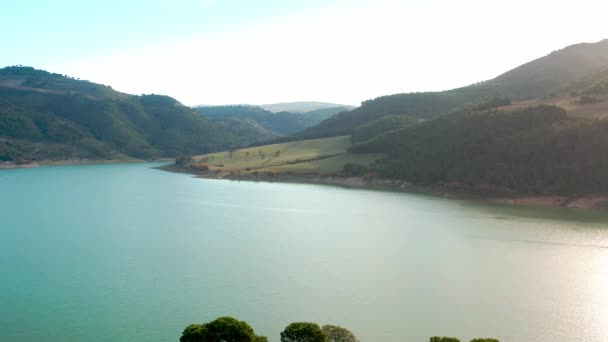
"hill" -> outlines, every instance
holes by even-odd
[[[352,154],[347,151],[353,145],[349,136],[338,137],[274,144],[196,156],[184,163],[194,170],[209,170],[223,175],[228,174],[249,175],[247,174],[268,173],[313,174],[331,175],[342,172],[345,164],[350,163],[366,166],[374,162],[378,154]]]
[[[335,115],[308,129],[282,139],[289,142],[197,157],[192,163],[219,173],[240,174],[265,171],[275,178],[276,173],[316,174],[354,176],[369,180],[377,176],[380,183],[418,186],[488,194],[502,193],[511,195],[532,194],[561,195],[567,200],[581,194],[608,193],[608,182],[604,176],[608,171],[608,131],[608,63],[608,40],[597,43],[573,45],[521,66],[492,80],[449,91],[390,95],[364,102],[361,107]],[[309,155],[301,150],[316,151]]]
[[[367,141],[377,136],[419,124],[424,120],[407,117],[407,116],[394,115],[392,116],[387,116],[370,122],[358,127],[353,131],[352,140],[356,143]]]
[[[267,104],[259,105],[259,107],[272,112],[284,112],[301,113],[305,113],[319,110],[323,109],[334,108],[339,108],[337,107],[346,108],[343,110],[351,110],[355,108],[354,106],[338,104],[324,102],[308,101],[302,102],[291,102],[271,104]]]
[[[424,119],[478,105],[495,97],[507,97],[514,101],[522,101],[548,97],[562,96],[570,93],[573,87],[582,87],[577,82],[585,82],[593,84],[599,73],[603,74],[608,66],[608,39],[600,42],[573,45],[523,65],[499,76],[494,79],[465,87],[441,92],[427,92],[400,94],[385,96],[363,102],[361,106],[349,112],[341,113],[322,122],[295,136],[299,139],[306,139],[351,134],[357,127],[386,116],[395,115],[406,115],[411,117]]]
[[[151,159],[162,157],[173,157],[184,154],[196,154],[226,148],[241,143],[241,139],[219,125],[213,123],[171,97],[156,95],[133,96],[115,91],[110,87],[28,67],[17,66],[0,69],[0,160],[33,160],[106,159],[128,158]]]
[[[319,109],[308,112],[300,113],[284,112],[272,112],[256,106],[238,105],[231,106],[203,106],[194,108],[194,110],[200,113],[213,122],[222,125],[228,130],[241,137],[248,144],[272,140],[286,135],[290,135],[301,131],[316,124],[325,119],[347,109],[344,107],[335,107]]]
[[[591,77],[600,70],[608,66],[608,39],[595,43],[583,43],[569,46],[563,49],[552,52],[548,55],[525,64],[503,74],[492,80],[482,83],[481,86],[493,88],[498,92],[515,100],[526,100],[548,96],[554,96],[564,92],[568,85],[587,77]]]
[[[415,184],[432,185],[442,185],[458,189],[472,189],[491,192],[500,191],[514,191],[533,194],[546,193],[570,195],[608,192],[608,180],[604,177],[608,169],[608,160],[604,157],[608,151],[608,120],[592,120],[570,117],[563,108],[552,106],[541,106],[510,110],[467,111],[442,116],[428,120],[420,124],[382,135],[351,148],[352,153],[385,153],[386,157],[373,166],[380,177],[406,180]]]

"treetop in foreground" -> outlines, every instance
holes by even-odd
[[[290,324],[289,324],[281,334],[281,342],[327,342],[328,338],[326,334],[321,329],[318,324],[314,323],[306,322],[295,322]]]
[[[328,339],[326,340],[329,342],[359,342],[359,341],[352,332],[345,328],[339,326],[329,325],[325,325],[320,329],[324,332]]]
[[[456,338],[452,337],[441,337],[435,336],[430,338],[430,342],[460,342],[460,340]],[[490,338],[476,338],[469,341],[472,342],[499,342],[499,340],[498,339]]]
[[[260,342],[267,341],[266,337],[255,335],[253,328],[247,323],[231,317],[220,317],[213,321],[202,324],[193,324],[188,326],[184,331],[180,339],[180,342]]]

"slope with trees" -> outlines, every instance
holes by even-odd
[[[109,87],[27,67],[9,67],[0,70],[0,160],[83,159],[98,159],[131,157],[145,159],[202,153],[227,148],[242,143],[242,139],[220,125],[215,124],[170,97],[155,95],[134,96],[114,91]]]
[[[401,179],[417,184],[432,185],[440,184],[466,188],[484,188],[491,191],[501,190],[525,193],[542,193],[571,194],[608,192],[608,181],[605,177],[608,168],[608,121],[569,118],[564,109],[553,106],[540,106],[508,111],[504,110],[470,111],[441,116],[418,125],[383,135],[352,147],[351,151],[357,153],[386,153],[387,157],[382,159],[374,166],[380,178]]]
[[[184,329],[180,338],[180,342],[267,342],[268,338],[264,336],[259,336],[255,334],[254,330],[247,322],[231,317],[220,317],[210,322],[199,324],[191,324]],[[307,322],[293,322],[286,326],[284,330],[280,333],[280,342],[360,342],[352,332],[345,328],[333,325],[325,325],[321,328],[317,323]],[[459,342],[458,338],[446,337],[431,337],[429,342]],[[478,338],[470,341],[473,342],[500,342],[495,338]]]
[[[593,89],[604,89],[605,79],[597,80],[598,74],[604,75],[608,66],[608,39],[600,42],[572,45],[530,62],[503,74],[491,80],[456,89],[439,92],[430,92],[399,94],[385,96],[363,102],[361,106],[349,112],[342,113],[326,120],[296,135],[300,140],[351,134],[357,127],[386,116],[395,115],[406,115],[412,117],[425,119],[452,112],[475,107],[495,97],[508,98],[513,101],[520,101],[564,95],[570,93],[574,84],[584,79],[590,87],[587,92]]]
[[[343,111],[348,110],[344,107],[335,107],[318,109],[308,112],[289,112],[285,111],[277,112],[272,112],[257,106],[241,105],[230,105],[228,106],[206,106],[196,107],[193,109],[200,113],[213,122],[223,126],[227,129],[241,137],[249,143],[257,143],[274,139],[299,132],[318,123],[323,120]]]
[[[416,125],[422,122],[422,120],[413,118],[406,116],[394,115],[385,117],[372,121],[353,130],[352,135],[352,139],[354,143],[363,142],[383,134],[404,128]]]

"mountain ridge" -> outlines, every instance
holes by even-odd
[[[294,139],[310,139],[351,134],[355,128],[385,116],[398,115],[405,115],[416,118],[424,119],[474,106],[498,96],[503,96],[519,101],[554,96],[571,91],[567,88],[573,83],[583,78],[592,76],[593,72],[608,66],[608,39],[594,43],[584,43],[571,45],[529,62],[504,73],[493,79],[458,88],[437,92],[420,92],[396,94],[383,96],[362,102],[361,106],[349,112],[341,113],[318,124],[296,135]]]
[[[239,139],[170,97],[157,95],[131,95],[118,92],[107,86],[29,67],[14,66],[0,69],[0,156],[0,160],[42,160],[126,158],[153,159],[227,148],[237,143]]]

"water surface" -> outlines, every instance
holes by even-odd
[[[233,315],[249,322],[257,332],[278,341],[280,331],[290,322],[303,320],[347,326],[364,342],[428,341],[430,335],[455,336],[465,340],[478,336],[497,337],[503,342],[579,341],[592,342],[608,341],[608,217],[605,213],[558,209],[526,208],[442,199],[418,195],[323,186],[203,180],[148,168],[151,164],[72,166],[0,171],[0,341],[153,341],[176,341],[188,323],[208,321],[223,315]]]

